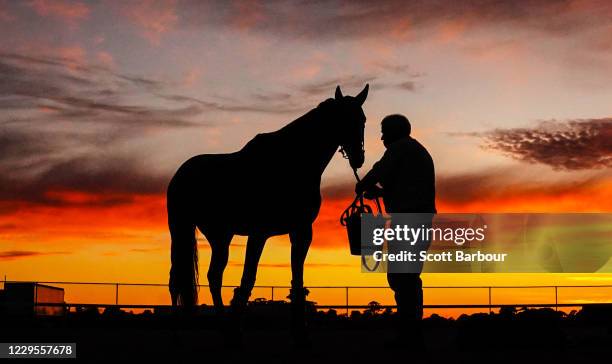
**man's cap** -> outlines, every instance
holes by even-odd
[[[383,119],[381,123],[382,131],[384,134],[396,136],[398,137],[409,136],[411,132],[411,125],[408,119],[404,116],[400,114],[393,114],[387,116]]]

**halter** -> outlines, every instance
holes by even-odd
[[[348,153],[346,151],[344,144],[340,144],[339,151],[344,159],[349,159]],[[362,129],[361,148],[361,152],[365,153],[364,143],[365,141],[364,135],[365,129],[365,125]],[[357,172],[357,169],[351,167],[352,169],[357,182],[361,182]]]

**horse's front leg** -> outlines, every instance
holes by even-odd
[[[232,312],[228,334],[230,335],[226,338],[228,344],[232,346],[242,346],[242,331],[241,329],[243,316],[250,296],[255,283],[258,263],[264,247],[267,237],[261,236],[256,236],[250,235],[247,242],[244,267],[240,286],[234,290],[234,295],[231,301],[231,310]]]
[[[255,283],[258,265],[267,237],[251,235],[248,239],[247,242],[243,272],[240,286],[234,290],[234,296],[231,302],[231,306],[236,313],[241,314],[248,301]]]
[[[312,240],[312,225],[307,225],[303,227],[290,232],[291,250],[291,261],[292,277],[290,297],[291,301],[292,323],[292,327],[296,344],[301,345],[308,345],[308,341],[305,318],[305,303],[307,293],[304,287],[303,277],[305,259]]]

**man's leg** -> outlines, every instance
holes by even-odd
[[[419,262],[412,266],[389,266],[389,272],[387,276],[390,288],[394,291],[396,303],[398,308],[398,319],[396,320],[398,339],[403,345],[419,349],[424,349],[424,342],[422,325],[423,311],[423,292],[422,281],[420,275],[423,269],[423,263]],[[426,227],[431,227],[432,223],[432,217],[428,215],[418,216],[412,216],[409,221],[409,225],[417,227],[422,226]],[[421,251],[427,251],[430,245],[430,241],[420,240],[415,245],[407,249],[419,256]],[[394,253],[397,246],[391,245],[388,250]],[[402,271],[408,271],[413,273],[398,273]]]
[[[410,340],[410,343],[404,344],[413,344],[418,346],[423,344],[423,340],[421,322],[423,315],[423,302],[422,281],[419,273],[388,273],[387,276],[390,287],[394,292],[396,302],[398,309],[398,318],[396,321],[396,328],[399,340]]]

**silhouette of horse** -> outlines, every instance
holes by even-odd
[[[207,276],[215,308],[220,312],[224,311],[221,293],[223,272],[227,264],[229,246],[233,235],[248,236],[244,266],[240,287],[235,289],[231,305],[238,311],[245,307],[255,282],[258,263],[266,240],[271,236],[289,234],[291,245],[291,297],[293,322],[298,329],[303,326],[305,297],[303,285],[303,266],[312,238],[312,225],[318,214],[321,203],[320,187],[321,175],[339,147],[353,169],[361,167],[364,161],[363,139],[366,118],[361,107],[367,96],[369,85],[355,97],[343,95],[338,85],[334,98],[324,101],[319,106],[277,131],[258,135],[236,153],[199,155],[186,161],[178,170],[168,186],[167,195],[168,220],[171,237],[171,264],[169,287],[173,305],[192,306],[197,303],[198,259],[195,229],[199,229],[211,245],[211,259]]]

